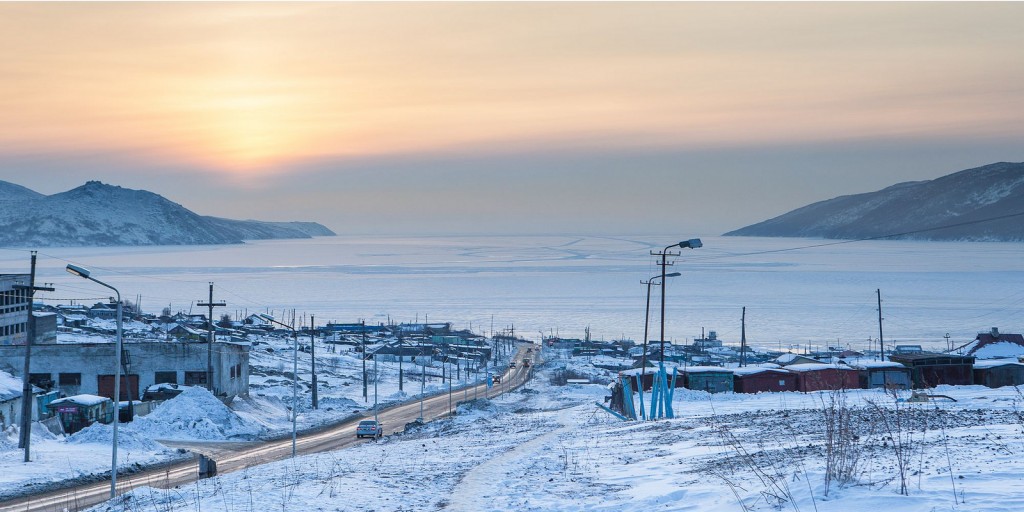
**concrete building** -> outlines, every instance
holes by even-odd
[[[0,345],[23,345],[27,342],[28,314],[30,307],[27,290],[16,289],[15,285],[27,286],[30,278],[29,274],[0,274]]]
[[[34,344],[32,351],[30,380],[34,382],[49,382],[64,395],[90,394],[113,398],[115,350],[114,343]],[[205,387],[207,364],[207,343],[144,342],[123,344],[129,369],[122,368],[121,400],[139,399],[146,387],[160,383],[171,383]],[[213,347],[213,391],[218,397],[227,398],[248,394],[249,362],[249,344],[216,342]],[[0,346],[0,368],[17,376],[22,375],[24,352],[22,347]]]

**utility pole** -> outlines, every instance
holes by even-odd
[[[399,362],[399,392],[403,391],[403,384],[404,378],[403,363],[404,355],[402,347],[402,338],[401,329],[398,330],[397,337],[398,342]]]
[[[882,319],[883,321],[881,305],[880,289],[876,289],[877,296],[878,312],[879,334],[880,360],[884,362],[884,344],[882,330]]]
[[[30,381],[30,368],[31,348],[35,335],[35,323],[33,315],[33,299],[35,291],[54,291],[53,287],[35,287],[35,280],[37,252],[31,250],[31,257],[30,278],[28,286],[14,285],[13,289],[24,290],[28,301],[27,314],[25,355],[23,376],[22,409],[21,428],[19,442],[19,448],[24,448],[24,462],[30,462],[30,448],[32,401],[32,385]]]
[[[211,393],[216,394],[213,384],[213,374],[212,351],[215,336],[214,335],[215,327],[213,317],[213,308],[226,306],[226,302],[213,302],[213,292],[214,282],[209,282],[209,297],[207,302],[198,302],[196,305],[201,307],[204,306],[208,307],[208,345],[206,381],[207,388]]]
[[[952,352],[953,347],[952,346],[952,342],[951,344],[950,339],[951,337],[949,333],[946,333],[944,337],[946,339],[947,347],[947,352]]]
[[[310,342],[312,385],[312,406],[314,410],[318,409],[318,400],[317,379],[315,367],[315,316],[311,314],[310,325],[310,335],[311,337]]]
[[[365,321],[361,321],[362,339],[362,378],[364,403],[368,401],[367,379],[366,358],[366,336]]]
[[[741,346],[740,363],[740,367],[744,367],[745,365],[746,342],[745,331],[745,305],[742,309],[741,328]]]

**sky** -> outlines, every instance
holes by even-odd
[[[4,3],[0,9],[0,178],[51,195],[94,180],[158,193],[199,213],[234,218],[319,221],[338,233],[443,234],[629,233],[718,234],[835,196],[877,190],[898,182],[930,179],[997,161],[1024,161],[1024,30],[1024,3],[576,3]]]

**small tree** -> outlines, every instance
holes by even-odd
[[[231,328],[233,325],[232,319],[230,314],[222,314],[219,321],[217,325],[223,328]]]

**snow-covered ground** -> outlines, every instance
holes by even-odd
[[[917,511],[946,510],[1014,511],[1023,510],[1024,398],[1015,388],[941,387],[930,393],[952,397],[919,403],[906,402],[910,393],[893,394],[878,390],[805,393],[722,394],[676,390],[674,419],[646,422],[624,422],[599,409],[613,373],[593,367],[591,360],[550,352],[551,360],[526,387],[500,398],[463,405],[455,417],[430,423],[414,431],[365,443],[344,451],[315,454],[226,474],[177,489],[139,488],[115,502],[115,510],[318,510],[359,511],[442,510],[446,511],[571,510],[615,511],[630,509],[722,511],[767,510],[840,511],[857,510]],[[211,407],[200,390],[167,402],[162,416],[155,412],[147,429],[169,435],[178,431],[183,411]],[[244,418],[232,429],[199,428],[201,438],[250,437],[258,423]],[[595,384],[555,385],[567,376],[589,378]],[[57,463],[50,461],[40,466],[53,470]],[[93,510],[111,510],[110,503]]]
[[[166,401],[151,413],[119,426],[118,459],[120,471],[193,456],[174,447],[179,443],[160,444],[160,441],[251,441],[270,438],[292,431],[291,410],[293,391],[292,371],[297,359],[299,368],[297,429],[304,430],[344,420],[357,412],[372,410],[375,402],[381,407],[418,396],[421,392],[429,394],[448,389],[447,381],[442,385],[440,365],[425,369],[407,362],[402,365],[404,384],[401,392],[398,385],[399,363],[367,363],[368,382],[367,397],[363,398],[361,354],[346,346],[333,347],[317,342],[317,371],[320,407],[314,411],[311,405],[311,355],[305,351],[294,352],[292,338],[266,335],[255,337],[250,357],[250,393],[248,397],[236,397],[228,407],[202,388],[189,388],[176,398]],[[37,423],[32,430],[31,462],[24,463],[24,451],[18,448],[18,430],[14,426],[0,434],[0,500],[30,489],[39,489],[109,473],[111,461],[112,425],[95,424],[70,436],[56,436]],[[455,373],[454,388],[487,378],[483,371],[467,373],[464,368]],[[20,391],[21,380],[8,377],[9,387]],[[500,358],[502,367],[507,366],[508,354],[502,350]],[[456,371],[450,364],[444,371]]]

